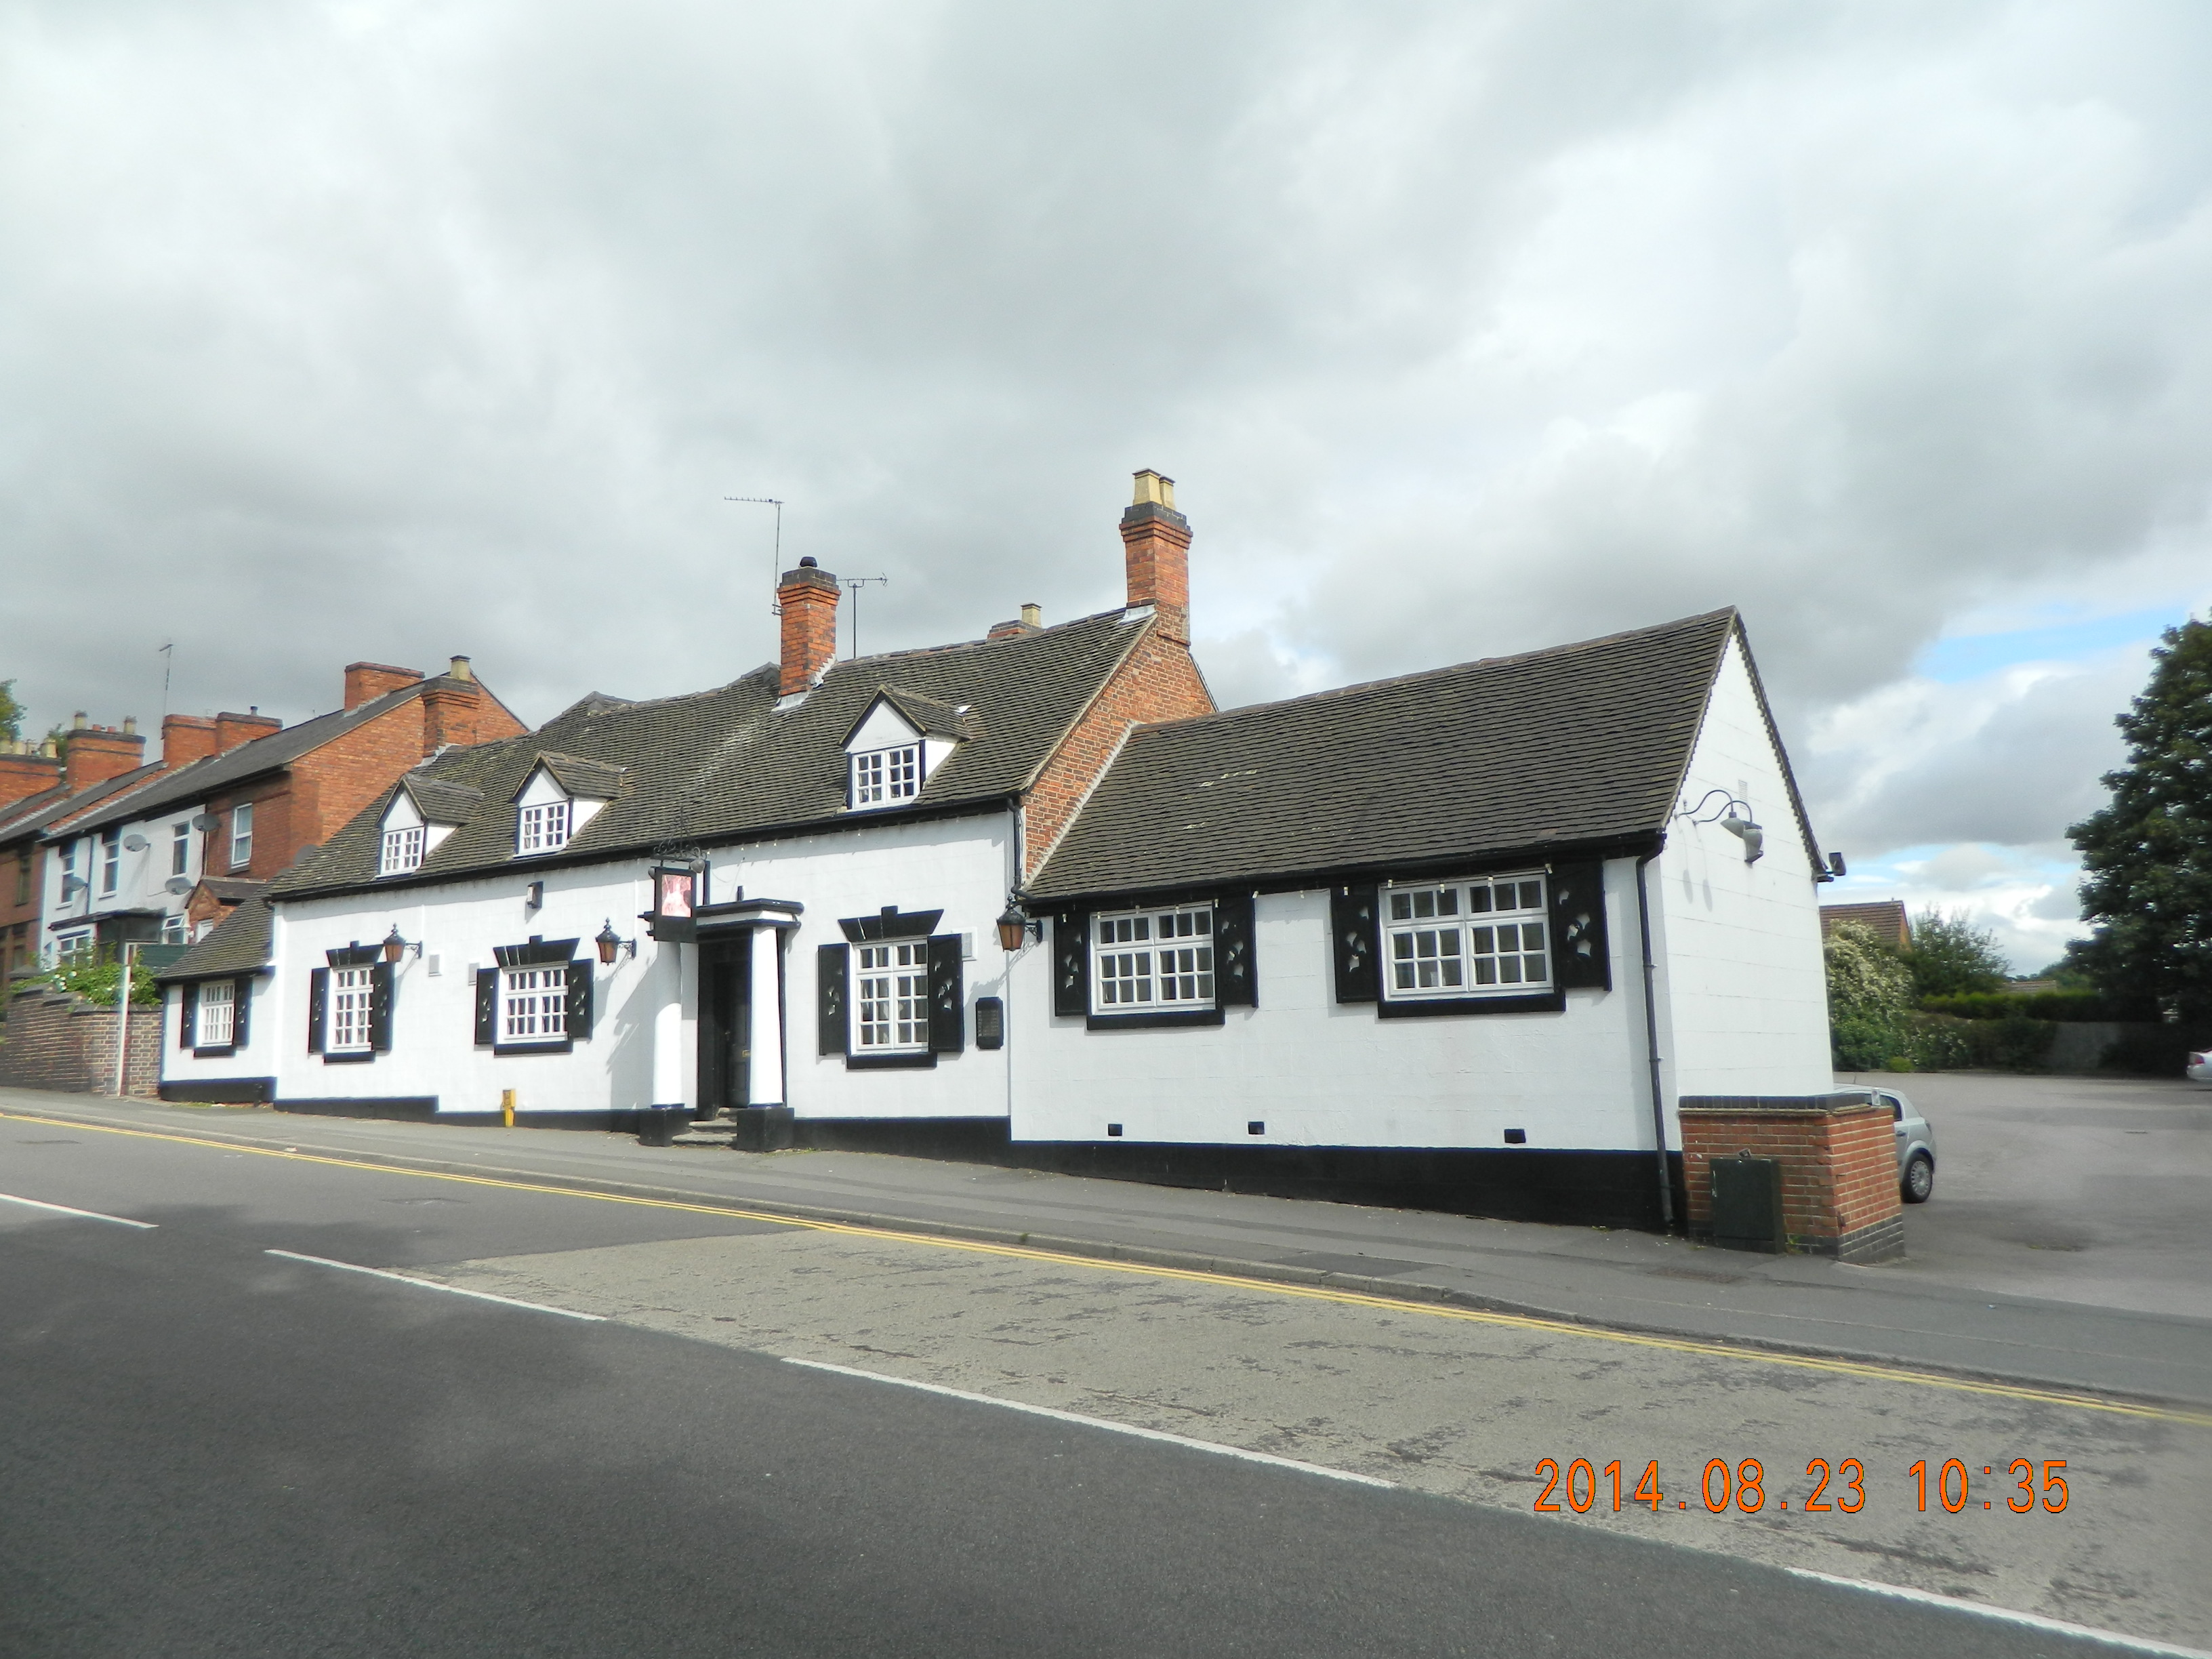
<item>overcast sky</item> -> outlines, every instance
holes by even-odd
[[[772,514],[724,496],[783,496],[783,554],[890,581],[861,598],[863,650],[971,637],[1031,599],[1057,620],[1119,601],[1118,515],[1135,467],[1168,471],[1192,520],[1196,645],[1221,701],[1245,702],[1740,605],[1824,842],[1853,860],[1846,895],[1967,906],[2033,968],[2075,929],[2068,823],[2094,808],[2157,629],[2212,603],[2212,10],[2199,3],[1668,3],[1057,4],[357,0],[0,0],[0,665],[37,722],[161,715],[164,642],[174,641],[173,709],[328,710],[349,659],[434,667],[456,652],[532,721],[589,690],[654,696],[725,681],[771,656]]]

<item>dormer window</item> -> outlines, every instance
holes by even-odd
[[[853,756],[852,803],[855,807],[887,805],[914,799],[918,793],[921,777],[921,751],[919,744]]]
[[[571,835],[571,803],[565,799],[523,806],[520,811],[517,852],[523,854],[553,853],[565,847]]]
[[[424,859],[426,837],[424,826],[419,824],[408,827],[388,829],[383,834],[380,873],[385,875],[410,872],[419,868]]]

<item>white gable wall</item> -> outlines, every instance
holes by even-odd
[[[915,743],[921,734],[890,703],[878,700],[845,744],[846,752],[850,755],[890,748]]]
[[[1782,763],[1767,730],[1741,642],[1732,639],[1725,653],[1678,805],[1691,809],[1712,789],[1724,790],[1747,801],[1765,832],[1763,858],[1747,865],[1742,841],[1716,823],[1672,823],[1666,848],[1648,871],[1656,957],[1661,960],[1662,1087],[1670,1109],[1681,1095],[1817,1093],[1832,1087],[1815,872],[1790,802]]]

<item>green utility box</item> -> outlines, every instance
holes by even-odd
[[[1711,1163],[1713,1242],[1723,1248],[1781,1254],[1785,1245],[1783,1200],[1783,1169],[1780,1160],[1741,1156]]]

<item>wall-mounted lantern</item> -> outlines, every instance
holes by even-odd
[[[405,953],[411,951],[419,958],[423,947],[420,941],[407,941],[403,938],[394,923],[381,944],[383,959],[388,963],[398,963]]]
[[[634,958],[637,951],[637,940],[634,938],[624,939],[615,933],[610,918],[603,922],[603,927],[593,939],[601,965],[611,965],[616,962],[618,952],[625,951]]]
[[[1010,897],[1007,908],[997,920],[996,926],[1002,949],[1010,953],[1020,951],[1027,941],[1032,938],[1042,940],[1042,921],[1027,917],[1016,899]]]
[[[1750,805],[1725,789],[1717,788],[1708,791],[1696,805],[1676,814],[1694,825],[1716,823],[1744,842],[1746,864],[1754,863],[1763,856],[1763,828],[1754,820]],[[1710,817],[1703,816],[1717,799],[1720,803]]]

